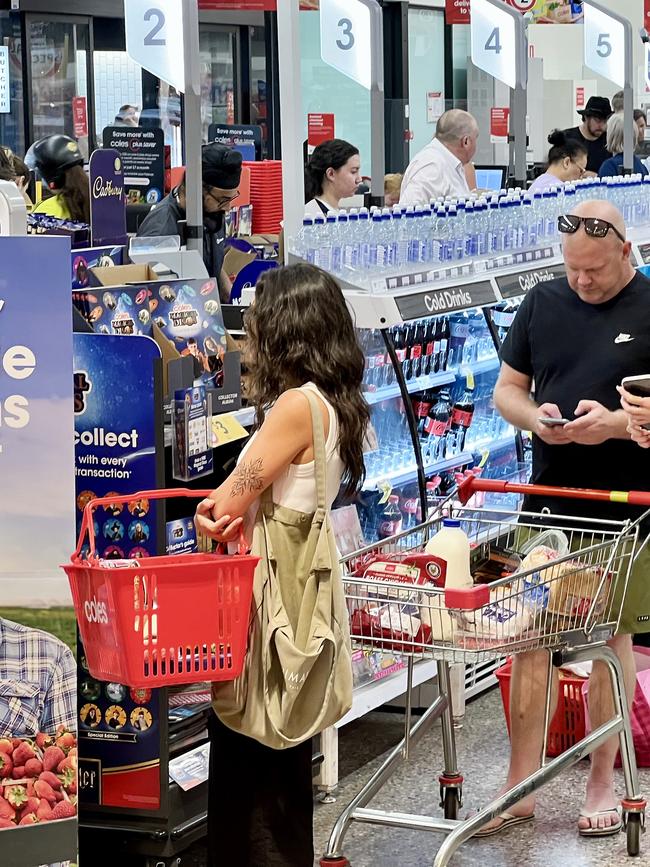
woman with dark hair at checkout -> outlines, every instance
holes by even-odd
[[[359,152],[356,147],[341,139],[332,139],[317,146],[310,158],[305,170],[305,195],[306,203],[304,216],[313,218],[327,215],[331,210],[338,210],[340,201],[355,195],[361,181]]]

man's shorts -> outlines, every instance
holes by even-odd
[[[632,567],[623,604],[618,634],[633,634],[650,632],[650,537],[647,543],[641,550]]]

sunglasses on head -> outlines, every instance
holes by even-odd
[[[575,234],[582,224],[586,234],[591,237],[604,238],[611,229],[624,244],[627,241],[623,234],[610,222],[599,218],[591,217],[582,217],[570,214],[562,215],[558,218],[558,231],[563,234]]]

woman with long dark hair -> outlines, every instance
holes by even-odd
[[[55,134],[37,141],[32,147],[28,155],[54,195],[44,200],[34,209],[34,213],[40,213],[77,222],[90,223],[90,199],[89,180],[83,168],[84,159],[76,142],[66,135]]]
[[[302,264],[266,272],[258,281],[254,302],[246,314],[249,397],[256,406],[259,429],[242,454],[236,470],[197,509],[196,523],[199,531],[223,543],[236,539],[242,527],[248,539],[266,489],[272,489],[272,514],[293,538],[309,527],[317,506],[317,464],[324,465],[326,511],[330,508],[342,485],[346,496],[354,496],[364,479],[363,445],[370,413],[361,391],[364,360],[342,292],[332,277],[311,265]],[[226,727],[213,714],[209,814],[209,863],[242,867],[313,867],[312,740],[277,751]],[[285,562],[287,548],[270,532],[276,568],[292,576],[292,599],[282,600],[294,628],[292,612],[299,611],[305,590],[300,562]],[[263,514],[269,521],[268,499]]]
[[[326,215],[330,210],[337,210],[341,199],[345,199],[354,195],[361,181],[359,151],[355,146],[341,139],[332,139],[317,146],[310,158],[305,171],[305,198],[306,202],[305,217],[314,217]]]

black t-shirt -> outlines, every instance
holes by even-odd
[[[597,140],[590,140],[585,138],[582,134],[579,126],[564,130],[564,135],[568,138],[579,141],[586,149],[588,153],[588,157],[586,169],[597,174],[605,160],[609,159],[612,155],[607,149],[606,145],[607,137],[605,132]]]
[[[519,309],[501,352],[502,360],[517,371],[533,378],[537,404],[554,403],[559,407],[562,417],[573,419],[578,402],[584,398],[597,401],[612,411],[621,408],[616,387],[625,376],[650,374],[650,280],[638,273],[614,299],[599,305],[585,303],[571,290],[566,277],[540,284],[529,292]],[[650,490],[650,452],[627,440],[612,439],[596,446],[573,444],[552,446],[533,436],[533,483],[610,490]],[[534,497],[525,506],[536,512],[546,505],[555,513],[615,520],[638,516],[642,510],[610,503],[594,503],[569,499],[549,501]]]
[[[181,235],[183,243],[184,227],[178,225],[180,221],[186,221],[186,213],[180,206],[173,192],[166,197],[154,208],[150,212],[140,226],[137,235],[141,237],[151,237],[175,235]],[[204,215],[203,226],[203,260],[209,275],[220,280],[225,256],[225,229],[223,213],[219,212],[213,215]]]

